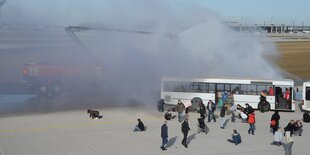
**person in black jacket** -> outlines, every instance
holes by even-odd
[[[168,130],[167,121],[164,121],[164,123],[161,127],[161,132],[162,144],[160,148],[163,150],[167,150],[165,147],[165,146],[168,142]]]
[[[246,106],[245,111],[247,115],[254,112],[254,109],[247,103],[244,105]]]
[[[295,121],[293,120],[292,119],[284,129],[285,133],[286,131],[290,131],[290,136],[292,137],[293,134],[296,129],[295,125]]]
[[[207,105],[208,115],[208,122],[210,122],[212,118],[214,121],[215,123],[216,121],[216,117],[215,119],[214,111],[216,110],[216,106],[215,103],[210,100],[209,101]]]
[[[206,109],[205,105],[201,102],[199,104],[199,109],[200,117],[204,119],[205,119]]]
[[[189,147],[187,145],[187,136],[190,129],[189,127],[188,120],[189,119],[185,119],[182,124],[182,125],[181,129],[184,137],[182,141],[182,146],[183,144],[185,148]]]
[[[276,112],[272,115],[271,119],[271,123],[272,121],[276,122],[274,124],[272,123],[270,124],[270,128],[271,128],[273,132],[273,136],[278,129],[279,125],[280,116],[278,111],[274,111]]]
[[[144,131],[145,129],[145,127],[142,121],[140,120],[142,119],[138,119],[138,125],[136,125],[134,130],[132,131]]]

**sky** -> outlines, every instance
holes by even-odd
[[[309,16],[310,12],[309,5],[310,7],[310,1],[308,0],[255,0],[257,1],[249,0],[204,0],[199,3],[209,9],[217,13],[224,18],[229,17],[235,17],[239,19],[242,24],[260,24],[267,23],[284,24],[291,25],[294,21],[296,25],[301,25],[303,21],[305,25],[310,25],[310,20]]]
[[[310,0],[258,0],[256,1],[248,0],[176,0],[166,0],[169,1],[171,6],[175,5],[176,10],[180,5],[196,5],[212,11],[223,19],[231,19],[239,21],[242,24],[282,24],[291,25],[295,22],[295,25],[310,25],[310,18],[307,17],[310,13]],[[108,3],[117,4],[110,0],[8,0],[1,10],[2,16],[2,21],[10,23],[22,23],[28,21],[39,21],[43,19],[50,19],[59,23],[64,22],[77,24],[77,23],[82,22],[79,17],[91,16],[93,19],[98,20],[102,18],[99,16],[105,16],[109,14],[106,5],[111,8]],[[159,3],[152,9],[157,9],[160,13],[162,0],[153,0]],[[148,6],[150,0],[146,0],[138,3],[144,3]],[[101,14],[95,14],[96,11],[104,12]],[[117,5],[122,5],[120,0]],[[128,5],[128,3],[124,0],[124,4]],[[134,6],[135,0],[131,0]],[[72,16],[76,14],[80,14],[77,16]],[[59,20],[63,18],[67,20]],[[107,11],[101,11],[106,9]]]

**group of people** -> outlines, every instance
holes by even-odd
[[[279,125],[280,116],[278,111],[275,111],[271,118],[270,127],[272,132],[274,136],[274,141],[270,144],[273,145],[279,146],[283,145],[285,152],[286,155],[291,155],[292,153],[292,147],[293,143],[292,136],[295,135],[295,136],[297,135],[302,136],[303,129],[303,125],[300,119],[295,121],[293,119],[291,120],[290,121],[284,129],[284,132],[283,130]],[[283,143],[283,137],[286,136],[286,139],[287,143]]]
[[[177,105],[175,109],[178,114],[178,120],[181,124],[182,121],[181,128],[181,130],[183,134],[183,136],[182,145],[186,148],[188,148],[187,141],[188,132],[190,131],[189,122],[188,124],[189,117],[189,113],[188,115],[189,109],[185,107],[185,105],[179,99]],[[163,150],[167,150],[167,148],[165,147],[168,143],[168,131],[167,120],[170,120],[174,118],[176,116],[174,116],[168,111],[164,116],[166,120],[165,120],[163,125],[161,127],[161,132],[162,144],[160,148]],[[184,113],[185,111],[185,115]]]
[[[284,129],[279,126],[280,115],[278,111],[275,111],[271,118],[270,125],[270,129],[274,136],[274,141],[270,144],[279,146],[283,145],[286,152],[290,153],[292,145],[292,135],[297,135],[302,136],[303,129],[303,125],[300,120],[294,121],[292,119]],[[256,126],[255,128],[256,119],[255,112],[253,108],[247,103],[245,104],[245,108],[238,104],[238,106],[232,102],[223,104],[220,111],[220,117],[221,119],[220,128],[225,129],[225,122],[228,120],[224,117],[228,114],[231,115],[232,122],[235,122],[236,116],[235,112],[237,112],[242,122],[249,124],[248,135],[255,135]],[[189,119],[188,108],[179,100],[175,108],[176,113],[177,111],[178,120],[181,124],[181,131],[183,134],[182,146],[183,144],[186,149],[188,147],[187,140],[188,132],[190,131],[189,122],[188,124]],[[199,123],[204,122],[207,113],[208,115],[208,123],[212,120],[216,123],[215,111],[217,106],[213,101],[209,100],[206,106],[201,102],[199,104],[199,110],[200,118],[198,118]],[[160,148],[163,150],[167,150],[166,146],[168,143],[168,130],[167,121],[173,119],[177,116],[172,114],[170,109],[164,115],[165,120],[163,125],[161,127],[161,132],[162,144]],[[237,130],[233,130],[232,138],[226,140],[237,145],[241,143],[241,136]],[[134,131],[144,131],[146,128],[141,120],[142,119],[138,119],[138,125],[136,125]],[[305,122],[308,118],[310,122],[309,114],[305,112],[303,120]],[[284,144],[282,141],[284,136],[288,137],[288,143]]]

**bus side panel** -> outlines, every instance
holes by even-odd
[[[185,104],[190,104],[191,100],[196,97],[198,97],[202,99],[205,105],[207,104],[208,100],[213,100],[211,101],[215,102],[215,94],[211,93],[192,93],[184,92],[186,93],[178,92],[164,92],[161,97],[165,102],[167,104],[175,105],[177,104],[179,99]]]
[[[261,96],[255,95],[243,95],[235,94],[234,96],[234,100],[235,104],[239,104],[244,107],[245,107],[246,102],[247,103],[254,108],[257,109],[258,106],[257,106],[260,100],[259,97]]]
[[[303,102],[302,109],[308,111],[310,111],[310,82],[305,82],[303,85],[303,91],[302,98]]]

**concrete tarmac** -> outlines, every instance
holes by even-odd
[[[220,121],[207,123],[210,130],[208,134],[201,133],[197,135],[197,123],[198,113],[190,113],[190,117],[189,124],[191,129],[188,135],[188,148],[184,148],[181,143],[183,136],[181,130],[181,124],[175,119],[168,122],[169,139],[168,150],[164,151],[160,149],[161,142],[160,129],[164,119],[162,113],[157,112],[155,107],[150,107],[128,108],[114,108],[98,109],[103,114],[103,118],[96,120],[89,119],[86,110],[81,110],[57,112],[48,112],[37,114],[30,114],[19,116],[9,116],[0,118],[0,150],[2,154],[7,155],[72,155],[105,155],[112,154],[123,155],[152,154],[156,155],[161,154],[166,154],[219,155],[283,155],[284,151],[283,147],[269,145],[273,140],[273,136],[269,131],[269,124],[271,116],[274,112],[261,113],[256,111],[256,130],[255,135],[248,135],[247,131],[250,126],[246,123],[242,123],[239,119],[234,123],[229,121],[225,129],[220,129]],[[293,154],[300,155],[305,155],[309,153],[310,124],[304,124],[304,133],[302,137],[298,136],[293,136],[294,141],[293,148]],[[302,119],[302,113],[298,110],[295,112],[280,112],[280,126],[285,127],[290,119]],[[233,129],[237,129],[240,133],[242,137],[242,143],[236,146],[226,140],[231,137]],[[143,132],[134,132],[132,131],[137,122],[137,118],[141,118],[148,129]],[[215,113],[219,116],[219,110]]]

